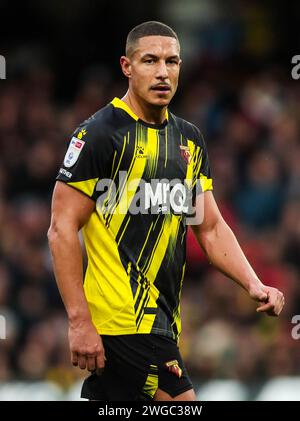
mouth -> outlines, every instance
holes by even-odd
[[[171,92],[171,90],[170,86],[165,84],[160,84],[162,85],[155,85],[150,88],[152,90],[158,93],[162,94],[166,94],[170,92]]]

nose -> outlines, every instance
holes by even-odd
[[[161,60],[158,62],[157,73],[156,77],[159,79],[164,80],[168,78],[168,73],[166,63],[164,60]]]

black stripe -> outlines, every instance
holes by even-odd
[[[142,285],[141,285],[139,294],[137,299],[135,303],[135,311],[136,313],[139,306],[139,304],[141,300],[143,294],[145,290],[144,289]]]
[[[150,298],[149,295],[149,291],[150,287],[148,287],[146,291],[146,294],[144,299],[140,310],[136,320],[137,326],[139,329],[140,322],[141,322],[144,310],[144,309],[146,306],[146,302],[148,302]]]
[[[147,314],[156,314],[157,310],[157,308],[150,307],[146,307],[148,308],[145,308],[144,313]]]

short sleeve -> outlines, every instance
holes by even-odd
[[[56,179],[65,183],[75,188],[96,201],[97,197],[96,187],[99,180],[107,176],[106,168],[108,167],[109,161],[112,154],[112,145],[109,138],[102,135],[101,128],[93,120],[90,122],[82,123],[74,132],[70,140],[63,162]]]

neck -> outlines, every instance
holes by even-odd
[[[152,105],[143,101],[143,100],[138,99],[129,89],[124,97],[120,99],[127,104],[130,108],[139,118],[147,123],[152,124],[160,124],[164,122],[166,118],[166,114],[167,106],[163,106],[161,107]]]

